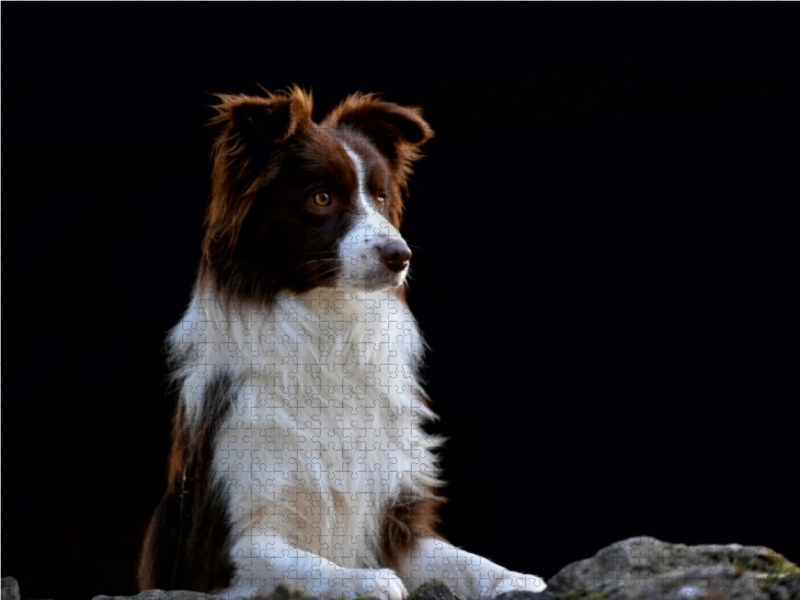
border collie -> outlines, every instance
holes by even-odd
[[[424,433],[423,422],[434,418],[417,375],[425,345],[403,294],[412,252],[398,231],[413,161],[432,134],[419,109],[389,103],[371,94],[352,94],[317,125],[311,119],[311,95],[296,87],[263,97],[220,94],[213,123],[221,129],[213,147],[213,180],[197,281],[189,307],[167,339],[180,398],[173,427],[167,491],[148,527],[139,568],[139,588],[188,589],[234,598],[270,593],[281,581],[293,582],[313,595],[329,598],[367,596],[398,600],[426,580],[440,579],[461,596],[492,596],[509,590],[543,591],[541,578],[507,570],[486,559],[456,548],[436,533],[439,479],[434,451],[440,441]]]

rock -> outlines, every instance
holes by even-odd
[[[107,596],[103,595],[94,597],[92,600],[223,600],[218,596],[197,592],[179,591],[148,590],[133,596]],[[290,584],[286,586],[278,586],[272,594],[255,598],[252,600],[301,600],[313,600],[310,596],[306,596],[296,585]]]
[[[425,583],[410,594],[408,600],[456,600],[450,589],[443,582],[434,580],[434,581]]]
[[[2,600],[20,600],[20,595],[19,586],[16,580],[12,577],[3,577],[1,581]]]
[[[745,547],[737,544],[690,546],[666,543],[650,537],[635,537],[616,543],[599,551],[594,557],[568,565],[547,582],[549,587],[540,595],[540,600],[694,600],[800,600],[800,569],[775,551],[760,547]]]
[[[547,582],[549,587],[541,593],[525,592],[510,592],[497,596],[496,600],[800,600],[800,568],[772,550],[761,547],[747,547],[735,544],[690,546],[666,543],[650,537],[637,537],[621,541],[601,550],[593,557],[567,565]],[[197,592],[148,590],[135,596],[97,596],[92,600],[222,600],[215,596]],[[425,584],[410,594],[408,600],[465,600],[455,595],[441,582],[433,581]],[[274,593],[252,600],[316,600],[291,585],[286,587],[279,586]],[[2,579],[2,600],[20,600],[19,588],[14,578],[6,577]]]
[[[498,600],[541,600],[544,594],[530,591],[512,591],[510,592],[506,592],[495,597]]]
[[[93,600],[221,600],[218,596],[211,595],[199,592],[183,591],[174,591],[148,590],[133,596],[110,596],[102,595],[94,597]]]

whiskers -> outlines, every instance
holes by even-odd
[[[339,256],[341,251],[337,250],[324,250],[326,251],[322,251],[307,253],[303,256],[314,256],[318,255],[331,254]]]
[[[305,254],[305,257],[324,255],[330,256],[326,258],[312,258],[296,266],[296,269],[300,269],[308,265],[313,264],[323,265],[323,264],[341,261],[340,253],[336,250],[330,250],[326,251],[314,252]]]
[[[313,263],[322,264],[333,262],[339,262],[339,258],[329,258],[325,259],[313,259],[302,263],[297,265],[296,269],[299,269],[305,266]]]
[[[324,251],[308,253],[303,257],[315,257],[305,261],[296,266],[296,269],[301,269],[311,272],[316,280],[322,280],[326,277],[339,271],[342,263],[342,258],[337,250]]]
[[[337,264],[337,266],[316,275],[316,276],[321,278],[326,276],[332,273],[338,272],[339,271],[339,267]]]

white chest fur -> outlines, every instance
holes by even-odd
[[[181,398],[192,425],[201,422],[205,389],[216,378],[226,376],[235,383],[229,401],[233,403],[216,436],[213,468],[216,475],[227,482],[229,508],[235,531],[244,552],[268,552],[269,539],[279,536],[283,543],[329,558],[348,568],[378,565],[377,535],[382,508],[404,489],[417,492],[437,484],[433,451],[438,441],[421,430],[423,421],[435,417],[423,402],[417,372],[425,346],[409,308],[391,291],[341,291],[319,288],[305,294],[282,294],[270,308],[244,301],[216,300],[209,294],[202,298],[196,293],[183,319],[170,333],[171,351],[180,366],[174,375],[182,382]]]

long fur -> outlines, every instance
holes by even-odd
[[[317,125],[311,121],[311,95],[295,87],[287,92],[260,97],[222,94],[213,123],[221,129],[213,150],[212,197],[206,219],[202,258],[189,307],[168,338],[174,380],[180,391],[166,493],[153,518],[145,540],[139,572],[140,588],[185,589],[217,593],[232,598],[269,592],[287,579],[312,593],[328,597],[372,595],[397,600],[426,579],[439,577],[464,596],[489,595],[512,589],[544,590],[541,579],[505,570],[486,559],[455,548],[436,534],[439,481],[435,451],[440,440],[425,433],[423,423],[433,418],[418,375],[426,345],[403,295],[410,254],[399,230],[412,162],[420,156],[418,148],[433,135],[418,109],[390,104],[371,94],[354,94]]]

